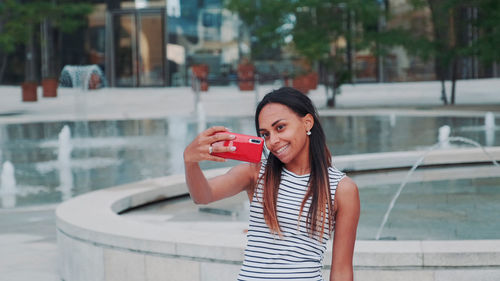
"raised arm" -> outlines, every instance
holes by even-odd
[[[353,255],[357,228],[360,212],[360,203],[357,185],[350,178],[346,177],[341,180],[337,188],[335,196],[335,201],[336,217],[334,237],[332,253],[332,260],[330,276],[330,281],[353,281]]]
[[[214,156],[209,153],[210,146],[217,141],[229,140],[234,138],[234,136],[223,134],[213,135],[217,132],[227,132],[228,130],[224,127],[219,126],[210,128],[198,135],[186,148],[184,152],[185,175],[190,194],[193,201],[197,204],[206,204],[231,196],[235,195],[242,191],[251,189],[255,180],[255,174],[258,168],[256,164],[241,164],[234,167],[226,174],[210,179],[206,178],[200,168],[199,162],[205,160],[224,162],[224,158]],[[212,146],[213,152],[224,152],[231,151],[232,147]]]

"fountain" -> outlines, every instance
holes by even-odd
[[[105,82],[104,75],[102,71],[98,65],[65,65],[61,72],[59,84],[63,87],[82,88],[83,90],[96,89],[101,88],[105,86]]]
[[[168,122],[169,126],[167,141],[169,148],[170,157],[167,159],[170,163],[170,174],[177,174],[185,172],[182,166],[178,165],[178,163],[183,163],[183,153],[185,146],[186,141],[186,137],[188,134],[188,125],[186,121],[182,118],[171,117]]]
[[[396,123],[396,115],[393,111],[389,116],[390,122],[390,127],[393,128],[395,127]]]
[[[447,125],[443,125],[445,126],[440,127],[438,133],[438,141],[439,147],[444,149],[446,148],[450,148],[449,135],[450,137],[451,128]]]
[[[0,197],[3,208],[12,208],[16,206],[16,181],[15,176],[14,167],[10,161],[6,161],[3,165],[3,167],[0,180],[1,180],[0,191]]]
[[[382,232],[392,210],[403,189],[406,185],[411,176],[429,153],[439,148],[449,148],[451,140],[452,141],[460,142],[470,144],[477,147],[481,149],[482,151],[489,159],[494,165],[500,168],[500,164],[478,143],[470,139],[461,137],[450,137],[444,138],[450,131],[450,127],[445,125],[439,129],[439,142],[434,145],[423,154],[415,163],[406,175],[404,179],[401,183],[397,191],[393,197],[389,205],[377,232],[374,240],[380,240]]]
[[[206,125],[207,121],[206,120],[206,113],[203,105],[201,101],[198,101],[196,105],[197,126],[198,132],[199,133],[200,133],[205,130],[207,126]]]
[[[66,200],[72,197],[73,182],[73,178],[70,161],[71,159],[72,144],[71,143],[71,133],[69,128],[66,124],[59,134],[58,139],[58,158],[59,174],[60,184],[58,189],[62,194],[62,201]]]
[[[496,128],[495,123],[495,118],[493,113],[488,111],[485,115],[485,119],[484,124],[485,122],[484,128],[485,126],[485,132],[486,146],[492,146],[494,145],[495,137],[495,132]]]
[[[64,87],[71,87],[75,89],[81,89],[75,93],[75,112],[79,120],[75,123],[73,135],[76,138],[83,139],[89,137],[89,124],[87,114],[87,96],[89,90],[94,90],[102,88],[106,86],[106,80],[103,72],[98,65],[67,65],[61,70],[60,81],[60,85]],[[90,174],[88,170],[85,170],[85,175],[79,178],[79,183],[82,188],[88,189],[90,185]],[[85,159],[89,158],[89,150],[86,148],[79,151],[80,155],[80,158]]]
[[[123,268],[94,262],[102,257],[109,260],[123,260],[133,270],[144,272],[174,268],[181,268],[195,275],[188,275],[178,270],[167,270],[171,280],[234,280],[243,257],[248,208],[246,195],[242,193],[228,201],[201,207],[193,204],[186,193],[185,178],[177,164],[182,165],[182,150],[204,124],[215,123],[241,131],[252,126],[252,118],[207,118],[200,103],[196,103],[192,118],[168,118],[168,125],[149,120],[147,130],[133,123],[129,131],[120,121],[117,127],[119,136],[130,139],[120,155],[125,163],[130,163],[141,168],[162,165],[167,157],[169,169],[174,175],[147,174],[149,178],[139,182],[123,180],[134,169],[123,167],[103,170],[103,179],[118,178],[114,187],[87,193],[62,203],[57,209],[58,241],[60,245],[62,278],[66,280],[78,280],[84,274],[89,279],[99,279],[101,275],[124,279]],[[466,189],[472,198],[476,192],[487,202],[477,201],[479,217],[472,226],[476,226],[497,210],[495,200],[500,194],[496,189],[490,190],[497,182],[496,166],[483,164],[488,161],[481,149],[471,149],[452,146],[447,149],[437,149],[456,140],[477,146],[472,141],[450,136],[451,127],[441,129],[440,141],[436,144],[438,124],[446,124],[447,119],[413,119],[399,115],[392,129],[390,114],[387,118],[378,118],[330,116],[323,120],[335,151],[334,163],[339,169],[352,172],[353,176],[363,180],[358,183],[361,193],[373,195],[374,201],[367,202],[376,213],[366,215],[374,217],[359,228],[362,238],[356,242],[355,265],[360,280],[374,280],[368,275],[382,273],[394,276],[384,279],[404,280],[408,274],[426,275],[451,274],[458,270],[473,274],[481,274],[482,266],[497,265],[498,258],[491,262],[489,250],[496,256],[500,241],[495,240],[485,247],[481,239],[496,239],[491,231],[497,224],[488,225],[479,237],[454,236],[441,240],[440,234],[449,230],[448,224],[436,231],[438,238],[421,236],[427,234],[411,222],[395,235],[397,241],[375,241],[373,238],[394,192],[400,187],[398,194],[405,188],[406,192],[393,199],[392,207],[397,202],[403,202],[411,184],[419,179],[435,181],[436,193],[428,192],[425,196],[438,204],[433,208],[409,210],[422,214],[443,214],[448,202],[441,204],[432,196],[437,195],[447,196],[450,191],[439,187],[453,184],[459,192]],[[132,131],[143,135],[158,129],[168,128],[168,134],[149,144],[143,136],[130,135]],[[218,176],[228,169],[203,162],[202,168],[207,177]],[[136,154],[132,148],[146,142],[152,148],[152,154]],[[477,122],[477,117],[457,121],[452,131]],[[347,126],[354,123],[362,128],[386,128],[368,133]],[[399,203],[385,215],[392,216],[388,223],[398,218]],[[453,210],[451,215],[467,216],[467,205],[459,210]],[[500,157],[500,147],[486,148],[495,158]],[[422,156],[421,144],[436,152]],[[371,140],[393,138],[398,141],[385,144]],[[103,136],[96,128],[104,127],[91,124],[92,135]],[[423,134],[406,134],[419,128]],[[91,154],[107,153],[106,149],[99,149]],[[93,183],[99,183],[99,176],[93,176]],[[81,190],[79,184],[73,191],[74,195]],[[400,170],[404,167],[412,167],[410,172],[405,171]],[[332,258],[327,253],[325,264]],[[450,202],[458,198],[450,194]],[[346,142],[345,139],[353,139],[359,142]],[[73,271],[83,266],[85,271]],[[441,215],[437,220],[451,217]],[[389,233],[387,224],[382,230]],[[464,137],[478,137],[476,133]],[[469,227],[465,221],[460,227]],[[365,148],[359,143],[372,145]],[[464,171],[474,171],[471,176]],[[157,157],[162,162],[154,162]]]

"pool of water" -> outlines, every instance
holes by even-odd
[[[466,167],[471,173],[468,178],[460,174],[464,171],[464,167],[433,168],[423,168],[414,175],[419,178],[431,175],[438,175],[444,171],[448,173],[457,173],[457,178],[452,179],[424,180],[416,180],[407,184],[402,192],[390,214],[389,219],[381,235],[381,239],[388,240],[456,240],[479,239],[497,239],[500,228],[500,221],[497,217],[500,212],[500,176],[500,168],[492,166],[475,166]],[[188,196],[158,202],[127,211],[121,215],[127,218],[160,225],[165,222],[178,221],[248,221],[249,213],[249,204],[246,194],[242,193],[237,196],[203,206],[198,206],[193,203]],[[385,171],[383,175],[391,180],[384,182],[379,180],[370,182],[359,180],[359,187],[361,206],[361,213],[357,235],[357,239],[366,240],[374,240],[390,201],[400,185],[400,171],[389,172]],[[481,171],[481,177],[474,177],[474,170]],[[364,178],[377,177],[375,173],[371,175],[363,174]],[[353,180],[358,181],[356,174],[352,174]]]
[[[166,118],[168,119],[61,122],[56,122],[0,125],[0,164],[10,160],[15,168],[16,192],[16,206],[24,206],[53,203],[93,190],[183,172],[183,161],[182,154],[185,147],[197,134],[199,124],[196,118],[188,117]],[[487,134],[483,117],[418,117],[383,115],[381,116],[326,116],[321,118],[322,124],[327,135],[328,144],[334,155],[414,150],[423,150],[436,143],[439,128],[444,125],[451,126],[451,135],[463,136],[474,140],[484,145],[500,145],[500,130],[498,126]],[[204,126],[223,125],[239,133],[255,134],[253,117],[245,118],[208,118]],[[67,166],[63,168],[58,160],[58,136],[64,126],[68,126],[71,132],[71,158]],[[235,165],[235,160],[223,164],[207,162],[202,163],[202,169],[213,168]],[[63,171],[68,165],[71,181],[64,186]],[[500,124],[498,117],[495,124]]]

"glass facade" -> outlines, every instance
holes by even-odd
[[[107,74],[112,86],[129,86],[133,87],[142,86],[164,86],[166,78],[165,43],[164,27],[165,17],[164,9],[126,9],[108,12],[108,38],[107,36],[108,47]]]
[[[65,47],[61,65],[70,64],[97,64],[105,71],[108,86],[116,87],[169,86],[189,86],[191,81],[189,68],[194,65],[205,64],[209,70],[208,78],[211,85],[227,85],[236,75],[236,70],[241,57],[249,57],[251,49],[259,42],[252,41],[248,29],[242,25],[237,15],[223,8],[223,0],[141,0],[131,1],[109,0],[93,1],[95,7],[94,11],[88,18],[88,27],[85,32],[84,43],[80,43],[79,35],[72,35],[66,44],[83,44],[85,50]],[[392,48],[384,57],[377,57],[367,50],[350,50],[347,61],[353,74],[353,82],[383,82],[436,80],[433,60],[424,61],[410,55],[402,48]],[[277,48],[272,50],[266,50],[265,55],[253,54],[252,60],[261,79],[277,79],[292,71],[298,59],[291,54],[284,54],[282,49]],[[408,5],[405,0],[391,0],[391,6],[395,13],[395,17],[387,26],[411,25],[420,27],[422,33],[431,35],[432,31],[429,11],[425,10],[415,13],[408,14]],[[492,77],[490,75],[476,74],[462,78]]]
[[[189,68],[194,65],[203,64],[208,65],[210,84],[227,84],[234,77],[240,58],[250,55],[250,46],[258,42],[251,42],[249,33],[241,24],[236,14],[223,9],[223,0],[146,0],[126,1],[108,0],[96,5],[96,9],[89,19],[89,40],[91,63],[99,64],[105,70],[109,86],[120,87],[165,86],[187,86],[191,82]],[[434,80],[433,61],[425,62],[407,56],[403,49],[395,49],[392,53],[381,60],[365,50],[354,50],[351,61],[354,77],[353,82],[397,81],[414,80]],[[261,77],[279,77],[294,67],[293,58],[288,55],[286,60],[277,60],[281,55],[279,50],[268,51],[274,54],[271,58],[256,56],[253,61]],[[385,75],[379,75],[382,70]]]
[[[236,71],[240,59],[251,57],[261,82],[282,79],[300,65],[300,60],[289,47],[264,47],[250,35],[249,29],[242,24],[237,15],[223,8],[223,0],[88,0],[95,8],[88,18],[87,24],[68,34],[55,27],[43,29],[53,41],[54,58],[35,58],[36,72],[47,65],[47,61],[53,62],[53,72],[57,73],[67,65],[98,65],[106,75],[106,85],[113,87],[138,87],[187,86],[191,83],[190,66],[202,64],[208,66],[208,78],[211,85],[227,85],[236,78]],[[386,82],[436,80],[436,69],[432,58],[425,60],[410,54],[402,47],[386,48],[383,56],[375,56],[370,49],[357,49],[344,38],[334,43],[347,48],[344,61],[353,78],[353,83],[372,82]],[[386,28],[408,27],[429,38],[433,36],[430,9],[411,10],[408,0],[388,0],[392,17],[385,24]],[[476,57],[464,56],[459,61],[459,79],[498,77],[500,72],[497,63],[482,64]],[[25,79],[24,62],[26,57],[25,48],[21,47],[9,56],[3,55],[3,84],[19,84]],[[478,36],[467,38],[467,34],[460,34],[460,40],[470,43]],[[325,80],[324,71],[320,66],[314,65],[321,79]],[[467,17],[474,17],[475,9],[466,9]],[[35,38],[39,38],[40,34],[34,34]]]
[[[239,47],[242,40],[240,33],[240,22],[237,16],[222,8],[222,0],[171,0],[153,1],[149,0],[125,1],[107,0],[95,5],[96,9],[89,17],[88,42],[85,47],[90,57],[89,63],[100,65],[105,71],[109,86],[120,87],[163,86],[185,86],[190,84],[189,66],[200,64],[208,65],[211,84],[227,84],[227,77],[234,72],[242,52]]]

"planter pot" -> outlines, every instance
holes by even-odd
[[[318,73],[316,72],[312,72],[307,75],[308,79],[309,87],[310,90],[314,90],[317,89],[318,81],[319,80]]]
[[[292,84],[293,88],[294,88],[303,93],[303,94],[307,94],[309,91],[309,85],[308,80],[306,75],[300,75],[302,76],[298,76],[293,79]]]
[[[202,64],[200,65],[195,65],[191,67],[193,76],[197,78],[200,82],[200,90],[203,91],[208,91],[209,85],[207,80],[209,71],[208,65]],[[192,86],[194,87],[194,83]]]
[[[239,90],[242,91],[253,91],[254,89],[254,81],[255,67],[251,64],[240,64],[237,71],[238,77],[238,82]]]
[[[209,85],[207,81],[205,80],[206,81],[201,81],[200,86],[200,90],[203,91],[208,91]]]
[[[25,82],[23,83],[22,84],[22,101],[25,102],[36,102],[37,100],[37,93],[38,83],[36,82]]]
[[[44,97],[57,97],[58,79],[56,78],[46,78],[42,80],[43,96]]]
[[[242,91],[253,91],[254,89],[254,82],[252,81],[240,81],[238,84],[239,90]]]

